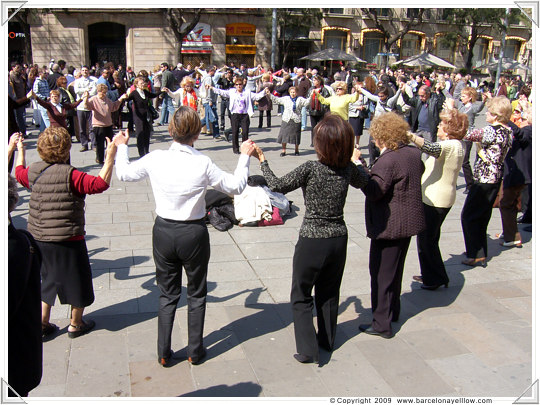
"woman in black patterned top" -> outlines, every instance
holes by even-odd
[[[349,185],[359,189],[367,183],[368,176],[362,167],[357,167],[351,161],[353,151],[354,133],[350,124],[335,114],[328,114],[314,128],[314,147],[319,160],[306,162],[281,178],[276,177],[270,168],[262,151],[257,147],[257,152],[263,174],[272,191],[287,193],[302,187],[306,211],[294,253],[291,298],[297,352],[294,356],[299,362],[306,363],[319,362],[319,346],[328,351],[332,350],[336,332],[339,298],[339,291],[345,263],[348,237],[343,212]],[[313,302],[312,291],[315,287],[315,302],[317,317],[318,333],[316,333],[312,319]]]
[[[478,155],[474,168],[474,182],[468,194],[461,213],[461,221],[466,249],[467,259],[461,262],[469,266],[486,265],[487,249],[487,229],[492,212],[492,208],[498,193],[503,174],[504,159],[512,144],[512,131],[508,126],[512,110],[510,102],[505,96],[499,96],[488,100],[487,107],[486,120],[490,125],[480,129],[470,129],[464,139],[480,143],[481,147],[478,151]]]

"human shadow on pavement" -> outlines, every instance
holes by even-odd
[[[157,318],[158,305],[160,293],[155,281],[155,271],[144,273],[143,274],[131,275],[118,272],[114,275],[116,279],[125,280],[130,280],[142,277],[153,276],[144,282],[137,289],[141,288],[147,291],[145,294],[92,311],[91,305],[85,313],[89,318],[98,317],[102,317],[102,322],[96,322],[96,330],[103,329],[111,331],[118,331],[130,326],[146,321],[152,318]],[[209,281],[207,284],[208,291],[207,302],[212,303],[224,302],[250,291],[246,289],[223,297],[212,296],[211,292],[216,289],[218,283]],[[187,289],[182,285],[181,296],[177,309],[187,306]]]
[[[260,385],[252,382],[243,382],[229,386],[223,384],[201,389],[178,396],[180,397],[259,397],[263,389]]]

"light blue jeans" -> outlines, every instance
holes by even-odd
[[[165,94],[163,99],[162,106],[160,125],[164,125],[168,124],[169,116],[170,114],[171,118],[175,111],[172,99],[168,94]]]

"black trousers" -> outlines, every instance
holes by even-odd
[[[422,277],[424,285],[431,286],[445,284],[449,281],[439,248],[440,232],[442,225],[451,208],[441,208],[423,204],[426,224],[426,229],[417,236],[417,247]]]
[[[376,145],[374,140],[371,134],[369,139],[368,146],[368,152],[370,161],[368,163],[373,164],[376,159],[380,156],[380,150]]]
[[[112,125],[107,127],[94,127],[95,142],[96,148],[96,157],[99,162],[102,163],[104,162],[104,156],[106,141],[106,137],[112,141],[113,135],[113,129]]]
[[[239,142],[238,137],[240,127],[242,130],[242,143],[248,139],[250,120],[248,114],[239,114],[233,113],[231,119],[231,123],[232,141],[233,151],[238,154],[239,150]]]
[[[220,127],[223,131],[225,128],[225,112],[227,111],[228,116],[231,121],[231,113],[229,107],[229,98],[223,97],[221,97],[220,114]]]
[[[310,116],[311,130],[311,145],[313,145],[314,129],[317,124],[324,118],[324,115],[308,115]]]
[[[487,228],[491,217],[493,205],[496,199],[500,186],[500,182],[494,184],[480,183],[475,181],[471,187],[464,204],[461,215],[461,221],[465,244],[467,258],[478,258],[487,257]]]
[[[369,266],[371,281],[371,295],[372,313],[373,317],[372,326],[378,332],[392,334],[391,322],[398,320],[400,312],[400,302],[401,286],[405,261],[411,237],[392,240],[382,239],[371,239]]]
[[[465,146],[464,155],[464,159],[462,165],[462,169],[467,189],[470,189],[474,181],[473,174],[470,162],[470,155],[473,143],[474,142],[465,140],[464,142]]]
[[[291,301],[297,352],[317,359],[319,355],[318,345],[327,350],[332,350],[336,334],[340,287],[346,259],[347,245],[347,235],[339,237],[319,239],[300,237],[296,245],[293,260],[293,269],[291,293]],[[312,293],[315,288],[315,305],[317,317],[318,335],[313,325],[313,300]]]
[[[210,253],[210,248],[208,231],[204,220],[182,222],[165,219],[157,216],[153,229],[153,254],[156,267],[156,280],[160,292],[158,316],[158,340],[157,345],[158,357],[169,357],[171,346],[171,337],[177,305],[181,294],[182,266],[185,270],[187,279],[188,331],[188,338],[187,355],[195,359],[201,358],[203,350],[203,334],[206,304],[207,288],[206,280]]]
[[[267,126],[268,128],[271,127],[271,110],[265,110],[267,111],[261,110],[259,110],[259,123],[258,127],[261,128],[262,128],[263,124],[263,117],[265,112],[266,112],[267,122]]]
[[[92,119],[92,111],[85,111],[77,110],[77,115],[79,123],[79,132],[80,140],[82,147],[92,148],[95,141],[94,137],[95,137],[92,125],[91,123]]]

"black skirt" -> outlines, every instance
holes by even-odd
[[[42,284],[41,285],[41,297],[42,301],[53,306],[57,294],[61,304],[68,304],[72,306],[84,308],[90,305],[94,302],[94,295],[91,270],[88,253],[85,240],[78,241],[52,242],[43,242],[37,241],[43,256],[41,271]]]

